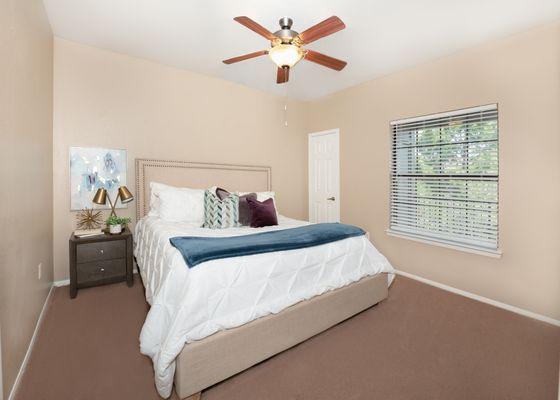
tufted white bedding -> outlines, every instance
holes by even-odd
[[[364,235],[314,247],[208,261],[189,270],[179,251],[170,244],[169,238],[176,236],[234,236],[302,226],[309,223],[279,216],[279,226],[254,229],[246,227],[210,230],[183,223],[166,222],[156,217],[145,217],[137,223],[134,238],[135,242],[134,251],[146,291],[146,299],[152,305],[140,334],[141,353],[151,357],[154,365],[156,387],[161,396],[168,397],[171,392],[175,367],[175,360],[185,344],[209,336],[218,331],[239,326],[266,315],[279,312],[292,305],[330,290],[342,287],[370,275],[393,272],[393,268],[384,256],[380,254]]]

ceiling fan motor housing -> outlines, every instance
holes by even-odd
[[[279,24],[282,29],[277,31],[273,34],[281,40],[283,44],[287,44],[291,43],[294,38],[298,36],[298,32],[291,30],[293,24],[293,20],[288,17],[284,17],[279,20]]]
[[[282,30],[283,29],[291,29],[292,23],[293,25],[293,21],[291,18],[287,17],[284,17],[279,20],[279,24]]]

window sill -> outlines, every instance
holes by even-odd
[[[476,254],[494,258],[501,258],[502,252],[500,249],[494,250],[479,248],[472,246],[464,245],[460,245],[453,243],[443,241],[433,240],[422,236],[395,231],[387,228],[386,232],[389,236],[401,238],[410,240],[431,245],[447,248],[464,252]]]

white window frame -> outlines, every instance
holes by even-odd
[[[438,238],[433,235],[424,235],[418,232],[405,232],[402,230],[391,229],[391,226],[385,231],[389,236],[402,238],[428,244],[492,257],[501,257],[502,252],[499,246],[499,203],[498,206],[498,225],[497,244],[496,249],[477,246],[455,240],[448,240],[443,236]],[[395,146],[393,142],[393,126],[426,121],[434,119],[457,116],[469,113],[480,112],[495,110],[497,114],[497,119],[499,119],[498,112],[498,104],[483,105],[485,106],[474,107],[452,111],[392,121],[390,122],[391,148],[390,187],[389,220],[391,225],[392,219],[393,207],[393,188],[392,184],[393,174],[393,153],[395,150]],[[498,122],[498,156],[499,154],[499,120]],[[499,170],[498,172],[497,183],[499,192]],[[498,197],[499,200],[499,193],[497,193]]]

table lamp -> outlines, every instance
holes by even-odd
[[[105,188],[99,188],[96,193],[92,201],[96,204],[101,205],[105,205],[107,200],[108,200],[111,207],[111,215],[116,217],[115,206],[120,197],[121,203],[125,204],[130,202],[135,198],[126,186],[119,186],[117,196],[114,203],[112,202],[108,193]]]

